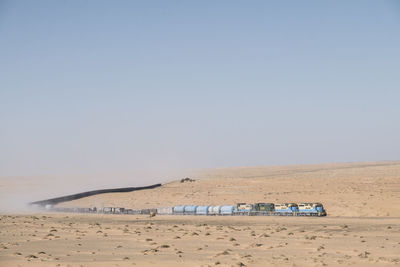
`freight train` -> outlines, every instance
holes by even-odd
[[[253,204],[239,203],[236,205],[224,205],[220,206],[206,205],[202,206],[194,205],[180,205],[172,207],[165,207],[154,209],[142,209],[138,210],[115,207],[108,207],[98,208],[94,207],[90,208],[70,208],[54,207],[50,205],[46,205],[45,209],[50,211],[63,212],[90,213],[117,214],[148,214],[171,215],[191,215],[226,216],[304,216],[317,216],[319,217],[328,215],[321,203],[302,203],[298,204],[294,203],[284,203],[280,204],[268,203],[257,203]]]

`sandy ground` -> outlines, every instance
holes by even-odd
[[[233,217],[160,216],[150,218],[146,216],[119,215],[36,214],[38,215],[1,215],[1,224],[0,266],[7,266],[163,266],[332,266],[389,266],[400,265],[400,220],[391,218],[345,218]]]
[[[190,176],[197,181],[184,183],[172,181],[157,189],[127,193],[105,194],[86,198],[61,204],[65,206],[114,206],[130,208],[150,208],[183,204],[233,204],[237,202],[291,202],[314,201],[322,202],[328,211],[328,216],[320,218],[286,217],[262,217],[158,216],[151,218],[146,216],[86,214],[38,214],[31,212],[27,214],[17,213],[0,215],[0,266],[217,266],[400,266],[400,162],[373,162],[365,163],[310,165],[268,167],[225,168],[193,172]],[[6,189],[12,195],[11,187],[2,187]]]

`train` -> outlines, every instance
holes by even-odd
[[[51,205],[46,205],[45,209],[49,211],[62,212],[87,213],[120,214],[148,214],[171,215],[184,215],[207,216],[316,216],[321,217],[327,215],[326,211],[321,203],[282,203],[278,204],[270,203],[256,203],[252,204],[244,203],[239,203],[235,205],[179,205],[171,207],[165,207],[149,209],[141,209],[137,210],[118,207],[108,207],[98,208],[94,207],[90,208],[78,208],[54,207]]]

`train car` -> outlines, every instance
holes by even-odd
[[[239,203],[237,203],[236,208],[234,211],[234,214],[237,215],[250,215],[250,213],[253,209],[253,204]]]
[[[102,210],[103,213],[108,214],[112,214],[114,210],[114,208],[112,207],[104,207]]]
[[[186,215],[192,215],[196,214],[196,210],[198,206],[196,205],[188,205],[184,206],[184,212],[182,212]]]
[[[169,215],[173,214],[173,208],[171,207],[160,207],[162,208],[157,208],[157,214],[165,215]]]
[[[287,215],[292,214],[298,212],[298,205],[295,203],[284,203],[282,204],[275,204],[275,212],[278,213]]]
[[[102,210],[103,213],[108,214],[124,214],[125,209],[124,208],[116,207],[104,207]],[[77,210],[77,212],[84,212],[86,213],[86,211],[83,211]],[[89,212],[89,208],[88,210],[87,212]]]
[[[210,206],[198,206],[196,210],[196,215],[208,215],[209,209]]]
[[[220,210],[221,206],[209,206],[208,210],[208,214],[211,215],[218,215],[220,214]]]
[[[179,206],[174,206],[173,209],[173,214],[183,214],[184,212],[184,207],[186,206],[182,205],[177,205]]]
[[[89,210],[89,212],[93,213],[97,213],[97,208],[95,207],[90,207]]]
[[[77,208],[77,211],[75,212],[82,213],[89,213],[90,212],[90,208]]]
[[[240,211],[251,212],[249,211],[253,210],[253,204],[239,203],[236,206],[237,210]]]
[[[131,209],[125,209],[124,214],[138,214],[134,212],[136,211],[132,209]]]
[[[326,215],[326,211],[324,209],[323,205],[320,203],[300,203],[299,206],[299,213],[302,213],[306,215],[313,215],[324,216]]]
[[[142,214],[146,214],[147,215],[152,213],[156,213],[157,211],[157,209],[143,209],[139,212]]]
[[[233,215],[233,214],[236,209],[236,207],[232,205],[224,205],[226,206],[221,206],[220,210],[220,214],[223,215]]]
[[[251,211],[264,212],[271,212],[275,211],[275,204],[273,203],[255,203],[253,206],[253,210]]]
[[[112,213],[117,214],[123,214],[125,210],[125,208],[117,207],[115,209],[114,207],[114,212]]]
[[[131,209],[133,210],[129,211],[129,214],[141,214],[142,210],[135,210]]]

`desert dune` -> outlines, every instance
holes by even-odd
[[[150,208],[183,204],[233,204],[237,202],[292,202],[315,201],[323,203],[328,213],[327,217],[308,218],[294,217],[173,216],[123,215],[48,213],[3,213],[0,218],[0,266],[222,266],[400,266],[400,162],[371,162],[361,163],[305,165],[287,166],[224,168],[208,170],[194,171],[189,176],[196,181],[181,183],[178,178],[156,189],[126,193],[103,194],[63,203],[59,206],[79,207],[102,206],[114,206],[130,208]]]

